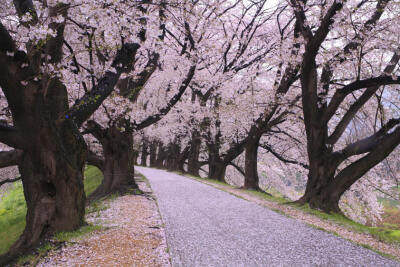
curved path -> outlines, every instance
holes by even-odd
[[[326,232],[318,230],[253,203],[236,197],[207,185],[186,177],[160,170],[140,167],[135,168],[147,177],[156,196],[161,214],[166,227],[167,240],[170,250],[173,266],[244,266],[248,267],[253,266],[400,266],[400,263],[385,258],[369,250]]]

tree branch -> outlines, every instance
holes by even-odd
[[[87,156],[87,160],[88,164],[92,165],[96,167],[102,171],[104,171],[104,159],[96,154],[92,151],[89,148]]]
[[[285,163],[294,164],[298,165],[306,169],[309,169],[309,167],[308,165],[295,160],[292,160],[285,158],[278,153],[274,151],[271,147],[265,144],[260,144],[260,146],[269,152],[279,160]]]
[[[231,162],[228,164],[232,166],[244,176],[245,176],[245,173],[242,168],[239,167],[239,166],[232,162]]]
[[[20,163],[22,156],[23,152],[21,150],[13,149],[15,150],[5,151],[0,151],[0,168],[8,167],[17,165]]]
[[[196,68],[197,67],[194,65],[190,67],[190,68],[185,79],[178,90],[178,93],[171,98],[166,106],[160,110],[158,114],[152,115],[147,118],[140,123],[138,125],[135,121],[133,127],[136,130],[140,130],[145,128],[157,122],[163,118],[180,99],[183,94],[190,83],[194,75]]]
[[[22,179],[21,177],[17,177],[19,178],[12,179],[8,179],[1,181],[0,182],[0,187],[5,184],[8,183],[13,183],[18,181]]]
[[[400,124],[400,118],[396,118],[398,119],[392,119],[387,122],[379,131],[372,135],[368,137],[351,144],[346,147],[341,151],[339,153],[343,154],[346,158],[351,157],[349,156],[357,155],[369,152],[376,148],[381,142],[390,135],[388,132]]]
[[[134,78],[129,77],[125,79],[118,82],[117,86],[120,90],[120,95],[129,99],[130,101],[135,102],[145,84],[150,78],[155,71],[156,70],[160,55],[154,52],[150,57],[150,58],[142,72],[141,72]]]
[[[110,95],[119,79],[121,74],[132,70],[135,60],[136,53],[140,46],[135,43],[131,44],[129,43],[124,45],[117,53],[112,65],[116,70],[116,72],[108,71],[98,83],[96,87],[79,99],[75,103],[69,110],[66,115],[66,119],[73,119],[78,128],[94,113],[104,100]]]
[[[3,123],[0,120],[0,142],[5,144],[11,147],[16,148],[22,149],[25,143],[23,139],[21,138],[17,128],[8,125]]]

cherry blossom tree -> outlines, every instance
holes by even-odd
[[[135,63],[135,56],[140,45],[140,22],[135,13],[126,14],[126,10],[138,10],[143,3],[130,2],[118,3],[111,1],[108,6],[90,1],[80,1],[66,4],[60,3],[29,1],[7,1],[1,15],[0,28],[0,56],[1,66],[0,85],[12,117],[11,123],[0,123],[0,142],[23,151],[19,164],[28,209],[24,233],[3,258],[1,262],[6,262],[21,252],[34,246],[41,238],[56,231],[68,231],[76,229],[83,224],[85,206],[85,195],[83,189],[83,169],[86,158],[86,145],[78,129],[96,110],[111,93],[122,74],[131,72]],[[102,54],[102,64],[95,64],[92,53]],[[92,83],[88,84],[81,81],[86,73],[90,73]],[[64,50],[72,50],[76,52],[66,57]],[[114,32],[118,32],[119,40],[112,37]],[[110,7],[119,6],[120,10]]]
[[[349,188],[372,168],[386,158],[400,143],[400,132],[398,111],[388,112],[389,103],[378,95],[393,95],[400,81],[396,68],[399,60],[398,50],[397,29],[393,26],[399,17],[397,4],[391,1],[377,1],[376,3],[331,1],[326,3],[290,1],[300,26],[305,51],[302,59],[300,75],[302,91],[302,100],[304,119],[307,137],[307,145],[309,168],[308,180],[305,195],[297,202],[305,203],[328,212],[332,211],[340,212],[338,203],[341,197]],[[366,108],[380,105],[385,115],[372,131],[361,138],[348,143],[340,142],[344,134],[351,127],[350,123]],[[380,90],[386,91],[381,94]]]

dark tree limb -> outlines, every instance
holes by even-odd
[[[371,169],[378,164],[390,154],[400,143],[400,127],[397,127],[392,133],[388,134],[385,138],[381,139],[379,143],[365,156],[359,159],[342,170],[337,174],[335,178],[332,182],[331,188],[336,192],[335,194],[339,199],[342,194],[354,183]]]
[[[96,167],[102,171],[104,171],[104,159],[93,152],[94,151],[88,150],[87,159],[88,164],[92,165]]]
[[[245,174],[244,170],[234,163],[232,162],[231,162],[228,164],[234,167],[234,168],[244,176],[245,176]]]
[[[127,43],[129,44],[124,44],[122,48],[118,51],[112,65],[116,70],[116,72],[108,71],[102,79],[100,79],[96,87],[87,93],[74,104],[69,110],[66,115],[66,119],[72,119],[79,128],[93,113],[109,95],[110,95],[118,81],[122,73],[128,72],[132,70],[134,64],[135,58],[136,53],[140,46],[135,43],[131,44]]]
[[[5,151],[0,151],[0,168],[1,168],[18,165],[22,157],[22,153],[24,153],[20,150],[14,149],[15,150]]]
[[[18,148],[23,148],[25,142],[18,132],[17,128],[8,125],[1,122],[0,123],[0,142],[5,144],[11,147]]]
[[[308,165],[295,160],[288,159],[284,157],[275,151],[269,146],[265,144],[260,144],[260,146],[269,152],[279,160],[285,163],[293,164],[298,165],[306,169],[309,169],[309,167]]]
[[[12,179],[8,179],[1,181],[0,182],[0,187],[5,184],[8,183],[13,183],[21,180],[22,178],[20,177],[18,178]]]
[[[160,55],[154,52],[150,56],[150,58],[147,63],[143,70],[137,75],[136,75],[134,79],[130,77],[127,78],[118,82],[117,86],[120,90],[120,95],[121,95],[129,99],[130,101],[135,102],[145,84],[150,78],[155,71],[156,70]]]
[[[178,90],[178,93],[171,98],[165,107],[160,110],[159,113],[150,116],[138,124],[135,121],[132,127],[136,130],[140,130],[145,128],[157,122],[163,118],[180,99],[183,94],[190,83],[194,75],[196,68],[195,64],[191,66],[187,74],[185,79]]]
[[[394,128],[400,124],[400,118],[396,118],[398,119],[392,119],[387,122],[379,131],[372,135],[368,137],[351,144],[344,148],[341,152],[346,158],[354,155],[358,155],[369,152],[377,148],[378,145],[391,135],[387,133]]]

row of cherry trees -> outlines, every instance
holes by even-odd
[[[89,0],[57,1],[7,0],[0,12],[0,142],[8,146],[7,151],[0,152],[0,167],[18,165],[28,208],[26,230],[7,254],[1,257],[3,263],[12,259],[19,253],[36,245],[43,238],[57,231],[75,230],[83,224],[86,197],[83,190],[83,169],[86,163],[97,166],[104,174],[103,182],[90,198],[98,198],[113,192],[122,192],[136,187],[133,167],[140,157],[141,164],[188,172],[194,176],[205,170],[211,179],[224,180],[229,166],[244,176],[244,188],[261,189],[258,173],[260,148],[262,153],[261,164],[293,169],[307,175],[305,193],[297,202],[330,212],[339,212],[339,199],[355,184],[367,177],[375,189],[391,195],[384,183],[389,177],[396,179],[399,165],[393,156],[400,141],[399,82],[399,33],[396,27],[400,18],[398,2],[389,0],[367,1],[293,1],[199,0],[195,1],[133,0]],[[276,159],[263,163],[266,154]]]
[[[0,89],[1,114],[0,141],[5,151],[0,151],[0,167],[18,165],[27,204],[26,226],[22,235],[5,255],[0,256],[0,264],[4,264],[37,245],[41,240],[58,231],[70,231],[79,228],[84,222],[85,202],[86,198],[83,188],[83,170],[87,162],[99,167],[104,175],[103,183],[91,198],[97,198],[116,191],[121,192],[137,187],[133,178],[133,159],[134,155],[132,133],[159,121],[179,100],[194,76],[199,61],[198,56],[180,45],[189,43],[189,36],[185,24],[186,17],[197,15],[191,3],[173,4],[163,1],[39,1],[21,0],[2,3],[0,23]],[[133,104],[144,90],[151,95],[149,108],[141,109]],[[13,176],[1,180],[1,184],[16,181]]]
[[[244,14],[249,7],[250,17],[221,25],[229,37],[213,44],[212,64],[198,71],[190,86],[191,90],[179,105],[160,123],[144,130],[141,162],[145,165],[146,157],[150,155],[150,166],[184,171],[197,176],[202,168],[211,179],[224,180],[226,176],[226,169],[231,166],[244,176],[243,187],[259,189],[259,181],[257,167],[258,148],[284,163],[299,166],[299,173],[307,173],[304,195],[296,202],[329,212],[340,212],[339,201],[346,192],[355,192],[349,199],[355,196],[363,202],[378,191],[387,196],[398,198],[397,190],[390,190],[398,185],[399,162],[395,159],[400,141],[399,83],[399,33],[396,24],[399,20],[399,4],[395,1],[293,1],[275,6],[260,1],[239,7]],[[245,158],[237,164],[238,156]]]

